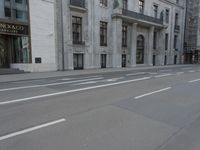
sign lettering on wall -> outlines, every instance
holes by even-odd
[[[26,25],[22,25],[16,24],[6,23],[0,22],[0,33],[3,34],[19,35],[28,35],[28,26]]]

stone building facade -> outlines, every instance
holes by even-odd
[[[61,70],[86,69],[95,68],[118,67],[131,67],[143,65],[156,65],[177,64],[182,63],[184,37],[185,15],[185,7],[186,5],[185,0],[61,0],[56,4],[57,16],[57,42],[56,42],[58,50],[58,69]]]

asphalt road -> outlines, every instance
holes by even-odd
[[[190,67],[182,67],[158,69],[150,69],[139,71],[133,71],[113,72],[98,74],[61,77],[0,83],[0,150],[200,150],[200,66],[195,65]]]

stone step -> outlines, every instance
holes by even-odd
[[[5,68],[0,68],[0,75],[13,74],[17,74],[26,73],[22,70],[17,69]]]

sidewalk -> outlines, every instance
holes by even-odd
[[[79,75],[88,75],[106,73],[115,72],[132,71],[140,71],[148,69],[161,69],[185,67],[191,67],[195,65],[170,65],[168,66],[151,66],[149,67],[145,66],[129,68],[115,68],[97,69],[80,70],[64,71],[46,72],[28,73],[18,74],[0,75],[0,83],[5,82],[18,81],[29,80],[33,80],[47,78],[63,77]]]

